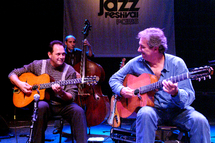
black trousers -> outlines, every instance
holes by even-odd
[[[75,103],[73,103],[66,105],[52,105],[45,101],[39,101],[38,104],[38,117],[36,122],[34,126],[33,135],[33,137],[34,143],[44,143],[45,141],[45,131],[47,127],[47,124],[49,120],[52,115],[60,115],[69,123],[71,127],[71,131],[73,134],[73,136],[77,143],[87,143],[87,126],[85,114],[84,110],[79,106]]]

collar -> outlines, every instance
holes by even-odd
[[[65,62],[60,66],[56,67],[52,66],[51,63],[50,59],[48,59],[48,67],[49,65],[51,69],[61,71],[64,69],[65,63]]]
[[[164,63],[164,67],[162,71],[170,72],[168,71],[170,71],[168,62],[169,60],[168,54],[164,53],[164,59],[165,57]]]
[[[67,54],[68,53],[72,53],[74,51],[67,48],[65,48],[65,53]]]
[[[164,53],[164,59],[165,57],[164,63],[164,67],[162,71],[165,72],[169,72],[170,71],[169,68],[169,64],[168,63],[169,59],[168,54]],[[143,59],[142,55],[140,55],[138,61],[143,62],[150,68],[150,67],[146,61],[147,60]]]

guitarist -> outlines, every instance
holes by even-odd
[[[65,38],[65,44],[64,42],[65,48],[65,54],[66,52],[65,59],[65,63],[67,63],[67,64],[72,66],[72,67],[81,61],[81,57],[82,51],[81,49],[77,48],[76,47],[77,40],[76,40],[75,36],[71,35],[67,35]],[[87,57],[89,58],[94,57],[94,53],[92,51],[92,47],[86,38],[83,42],[83,45],[88,47],[88,52],[86,52]],[[54,134],[56,134],[60,132],[60,122],[56,120],[54,125],[55,129],[53,131]],[[77,78],[81,78],[81,77],[80,73],[76,71],[76,76]]]
[[[188,72],[186,65],[182,59],[173,55],[165,53],[167,49],[167,40],[162,30],[158,28],[148,28],[138,33],[139,45],[138,51],[142,54],[134,58],[129,61],[123,68],[118,71],[110,78],[109,83],[114,93],[115,93],[126,98],[131,98],[136,95],[134,95],[134,89],[127,87],[123,86],[123,81],[127,74],[131,74],[137,76],[146,73],[151,74],[156,76],[158,80],[162,81],[163,87],[157,90],[154,96],[154,107],[149,106],[145,106],[141,107],[137,114],[136,123],[136,142],[141,143],[154,143],[155,139],[155,133],[158,125],[166,123],[171,124],[182,127],[190,132],[190,143],[210,143],[210,129],[208,121],[201,113],[197,112],[194,108],[190,106],[195,99],[195,95],[193,87],[190,79],[179,82],[174,84],[170,81],[166,81],[167,78]]]
[[[61,115],[71,126],[72,131],[74,135],[76,142],[85,143],[87,142],[87,130],[86,119],[84,111],[80,106],[73,102],[77,93],[77,85],[69,85],[62,87],[58,84],[52,85],[52,90],[50,96],[50,101],[38,101],[38,116],[37,120],[34,125],[33,134],[33,143],[45,143],[45,131],[47,127],[47,123],[49,118],[52,114],[55,115]],[[67,80],[76,78],[76,73],[74,69],[70,66],[68,64],[64,63],[65,59],[65,52],[64,47],[62,42],[57,40],[53,40],[55,41],[50,42],[49,49],[48,53],[49,59],[45,60],[36,60],[29,64],[22,67],[23,68],[14,69],[8,76],[12,83],[22,90],[26,94],[31,94],[32,90],[32,86],[25,82],[20,81],[18,77],[22,74],[27,72],[31,72],[37,76],[41,75],[43,73],[47,73],[56,80],[61,80],[63,75],[65,75],[64,79]]]

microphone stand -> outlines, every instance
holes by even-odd
[[[38,111],[37,113],[38,109],[38,103],[40,96],[39,94],[35,94],[34,97],[34,108],[31,122],[30,131],[29,139],[28,139],[27,143],[33,143],[33,139],[32,141],[33,137],[33,133],[34,123],[36,122],[37,118]]]

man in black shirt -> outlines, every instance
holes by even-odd
[[[73,66],[80,62],[81,60],[81,58],[82,50],[78,48],[75,48],[76,42],[76,38],[72,35],[68,35],[67,37],[66,35],[65,41],[65,45],[66,49],[65,47],[66,55],[65,62],[70,65]],[[94,55],[92,51],[92,47],[86,38],[83,42],[84,46],[87,46],[89,50],[86,53],[87,57],[89,58],[94,57]]]

